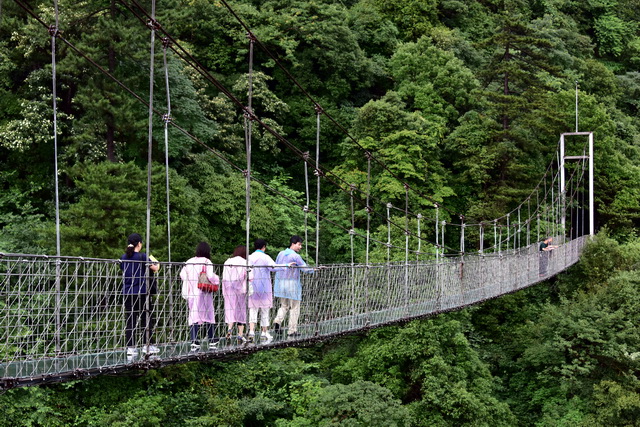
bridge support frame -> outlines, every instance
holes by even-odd
[[[565,168],[565,162],[568,160],[588,160],[589,167],[589,235],[593,236],[595,233],[594,208],[594,137],[593,132],[569,132],[567,133],[562,133],[560,137],[560,190],[562,207],[561,218],[561,225],[564,232],[566,217],[566,207],[565,203],[566,199]],[[565,155],[565,138],[569,136],[587,136],[589,146],[588,151],[588,155],[569,156]]]

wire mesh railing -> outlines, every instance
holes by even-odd
[[[221,290],[211,295],[215,317],[214,340],[208,341],[206,327],[198,333],[204,344],[194,349],[190,333],[188,301],[183,298],[180,273],[185,263],[162,263],[157,275],[157,293],[140,295],[143,305],[133,327],[135,354],[128,354],[125,333],[127,318],[123,293],[123,276],[119,260],[111,260],[5,254],[0,259],[0,388],[57,381],[136,368],[149,368],[191,360],[227,357],[232,354],[292,345],[457,309],[525,288],[560,272],[577,262],[588,236],[582,236],[548,252],[540,252],[535,244],[509,253],[444,258],[437,262],[418,262],[365,265],[349,264],[322,266],[300,275],[303,290],[297,336],[289,337],[286,319],[279,334],[270,339],[260,336],[261,326],[271,329],[272,324],[257,326],[255,340],[247,342],[239,337],[236,329],[229,335],[225,321],[225,297]],[[269,318],[272,322],[279,305],[279,299],[274,297]],[[214,272],[222,279],[223,265],[213,265]],[[246,301],[246,294],[235,300]]]

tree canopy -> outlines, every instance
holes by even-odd
[[[128,233],[145,231],[147,180],[151,181],[151,251],[160,260],[168,259],[166,175],[169,179],[172,262],[188,260],[200,240],[211,243],[213,262],[222,262],[245,237],[245,113],[220,89],[220,84],[245,104],[248,98],[249,41],[245,30],[225,6],[227,2],[261,42],[254,44],[253,111],[269,128],[252,126],[251,238],[267,238],[271,247],[286,247],[290,235],[305,233],[305,210],[316,197],[314,168],[303,163],[305,151],[315,158],[317,111],[309,96],[321,105],[320,126],[321,212],[327,219],[320,228],[320,262],[351,262],[351,201],[355,231],[366,230],[367,150],[385,165],[372,162],[370,200],[402,206],[410,184],[409,209],[433,220],[434,202],[483,221],[492,219],[518,206],[555,158],[558,133],[575,131],[576,88],[579,96],[579,130],[595,132],[595,211],[599,235],[586,249],[579,266],[545,284],[460,312],[377,330],[308,348],[289,348],[257,354],[238,361],[195,363],[121,377],[104,377],[48,387],[18,389],[0,395],[0,407],[7,425],[538,425],[637,425],[640,412],[640,343],[637,331],[640,203],[640,100],[640,9],[634,1],[418,0],[237,0],[226,2],[198,0],[157,0],[157,21],[192,59],[188,63],[168,48],[166,59],[169,89],[166,93],[162,40],[155,45],[154,107],[163,115],[171,99],[171,119],[165,151],[164,122],[158,114],[152,123],[151,173],[148,177],[149,26],[131,12],[137,2],[59,0],[61,35],[113,77],[108,76],[59,39],[56,50],[58,175],[54,171],[51,41],[49,31],[14,2],[0,2],[0,253],[55,254],[55,179],[59,184],[62,254],[116,259],[123,251]],[[51,2],[35,0],[27,4],[48,26],[55,18]],[[371,218],[371,236],[386,242],[386,219]],[[356,263],[367,257],[363,240],[355,239],[353,249]],[[371,248],[371,260],[386,262],[386,247]],[[394,229],[391,242],[404,244],[405,234]],[[405,223],[403,213],[392,213],[392,220]],[[121,84],[145,101],[139,103]]]

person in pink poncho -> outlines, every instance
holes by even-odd
[[[245,325],[247,321],[247,274],[249,275],[248,280],[252,281],[252,275],[251,270],[247,268],[247,251],[246,246],[241,245],[236,247],[231,258],[225,261],[223,270],[222,287],[224,300],[225,320],[228,326],[227,339],[231,338],[234,325],[238,322],[238,339],[244,343],[247,339],[243,336]]]
[[[180,276],[183,282],[182,287],[182,297],[187,300],[189,310],[188,317],[188,322],[190,326],[191,350],[195,351],[200,349],[200,342],[198,339],[198,333],[200,325],[207,324],[207,334],[210,345],[217,345],[217,340],[214,335],[215,319],[215,313],[213,299],[213,293],[201,291],[198,287],[198,282],[199,276],[203,270],[207,277],[212,284],[217,285],[220,283],[220,279],[214,272],[213,264],[210,260],[211,247],[205,242],[201,242],[197,245],[195,256],[186,261],[185,265],[180,272]]]

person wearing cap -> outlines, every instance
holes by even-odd
[[[151,301],[149,296],[150,292],[148,281],[153,273],[158,271],[159,265],[154,258],[141,251],[142,247],[142,237],[137,232],[128,236],[128,244],[125,252],[122,256],[120,266],[123,272],[123,278],[122,293],[124,298],[125,316],[125,334],[127,350],[127,356],[133,357],[137,355],[136,340],[136,331],[140,324],[147,333],[144,338],[146,343],[142,351],[152,354],[160,351],[153,343],[153,337],[154,319]]]

